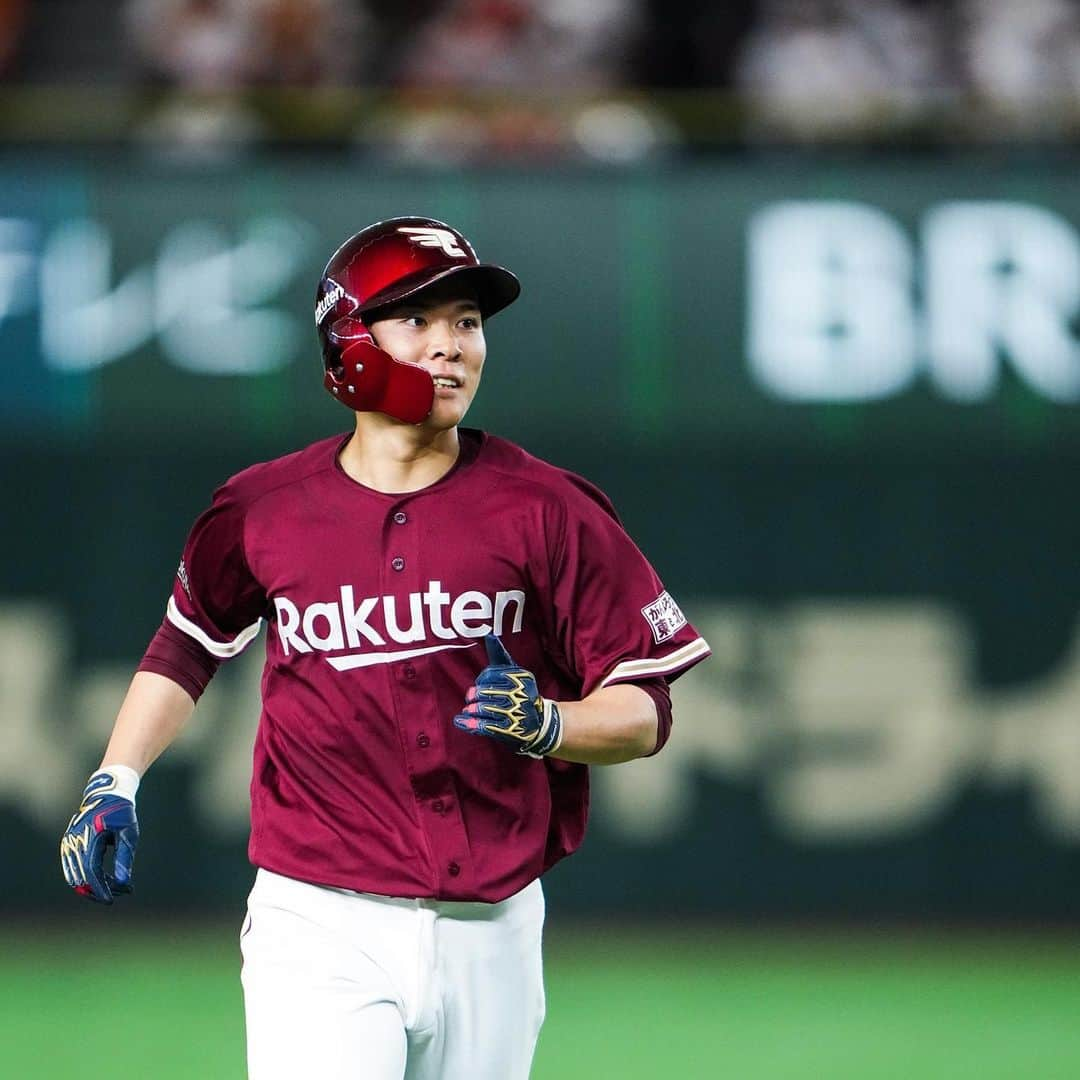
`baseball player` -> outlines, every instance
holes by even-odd
[[[527,1077],[545,1009],[540,949],[544,907],[540,876],[582,842],[588,802],[588,765],[619,763],[660,751],[671,727],[670,682],[710,653],[596,487],[500,438],[459,426],[476,394],[485,361],[484,323],[519,296],[520,284],[509,270],[480,262],[463,234],[436,219],[405,217],[377,223],[352,236],[331,258],[317,289],[315,312],[327,390],[355,414],[353,430],[237,474],[220,488],[189,534],[163,621],[133,678],[102,761],[60,843],[64,875],[75,892],[107,904],[130,889],[138,829],[134,802],[142,774],[177,735],[219,664],[239,654],[268,622],[261,716],[254,748],[250,858],[257,870],[241,937],[250,1078],[513,1080]],[[519,373],[542,386],[543,371]]]

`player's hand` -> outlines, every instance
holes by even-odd
[[[546,756],[557,750],[562,740],[562,719],[556,703],[545,699],[539,693],[534,675],[514,663],[498,637],[489,633],[485,639],[489,664],[478,676],[475,685],[468,689],[464,711],[454,717],[454,725],[464,731],[493,738],[512,748],[515,752],[537,758]]]
[[[60,843],[60,861],[65,878],[76,893],[105,904],[112,904],[115,894],[130,893],[133,862],[139,835],[134,800],[116,792],[119,782],[117,776],[109,770],[100,770],[92,775],[84,790],[80,806],[70,821]],[[114,864],[111,874],[103,867],[108,848],[115,848]]]

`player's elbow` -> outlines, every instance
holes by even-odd
[[[649,756],[659,749],[658,740],[658,723],[656,714],[650,701],[649,706],[650,715],[643,717],[640,722],[634,743],[634,756],[628,760]]]
[[[636,686],[621,688],[630,700],[631,707],[624,710],[621,737],[612,749],[612,755],[608,763],[615,764],[633,760],[653,754],[658,748],[658,734],[659,726],[656,708],[651,698]]]

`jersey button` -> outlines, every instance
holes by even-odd
[[[403,670],[403,673],[406,679],[411,679],[415,677],[416,673],[416,669],[411,665],[407,665]]]
[[[450,876],[455,877],[460,874],[461,868],[457,862],[449,862],[447,869]]]
[[[428,747],[430,744],[430,738],[424,733],[417,734],[416,742],[417,746],[423,749]]]
[[[408,521],[407,516],[403,511],[398,511],[393,516],[393,520],[396,524],[403,525]]]
[[[395,557],[391,563],[392,569],[395,571],[402,571],[405,566],[405,560],[401,557]]]
[[[436,799],[431,803],[431,808],[433,812],[439,814],[444,813],[445,805],[442,799]]]

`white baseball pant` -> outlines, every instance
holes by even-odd
[[[541,957],[544,899],[539,880],[498,904],[391,898],[308,884],[259,869],[248,903],[248,914],[241,934],[249,1080],[527,1080],[545,1008]]]

